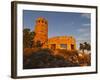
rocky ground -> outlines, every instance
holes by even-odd
[[[91,55],[86,53],[87,52],[83,53],[78,51],[71,51],[61,50],[57,50],[53,51],[49,49],[33,48],[34,49],[30,48],[26,48],[25,50],[24,48],[23,63],[23,68],[26,69],[42,68],[48,68],[63,67],[69,67],[84,66],[90,66],[91,64]]]

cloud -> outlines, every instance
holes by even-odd
[[[80,32],[84,32],[84,29],[81,29],[81,28],[76,31]]]
[[[92,16],[88,13],[82,13],[81,16],[85,18],[90,19],[91,17]]]
[[[77,29],[78,34],[77,39],[79,41],[88,41],[89,40],[90,42],[91,33],[90,32],[90,28],[84,27],[86,28],[83,28]]]
[[[89,23],[83,23],[82,25],[81,23],[81,28],[79,28],[78,27],[77,32],[82,33],[90,33],[91,27],[90,29],[91,24]]]
[[[90,33],[84,33],[83,36],[86,37],[90,36]]]
[[[82,24],[83,26],[87,26],[85,27],[92,25],[89,23],[85,23],[87,24]]]
[[[73,25],[75,23],[73,22],[69,23]]]
[[[88,28],[80,28],[76,30],[81,33],[85,33],[90,32],[90,29]]]

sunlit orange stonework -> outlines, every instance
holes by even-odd
[[[34,31],[36,35],[35,36],[34,41],[36,42],[37,41],[41,41],[39,42],[44,43],[48,41],[48,21],[45,19],[41,17],[40,17],[38,18],[37,18],[35,26],[35,30]]]
[[[35,26],[35,30],[34,31],[36,35],[35,34],[34,40],[35,42],[39,41],[44,45],[41,47],[46,48],[48,48],[53,50],[60,49],[72,50],[76,50],[76,41],[74,37],[72,36],[57,36],[50,38],[48,38],[48,22],[45,18],[41,17],[40,17],[38,18],[37,18]]]

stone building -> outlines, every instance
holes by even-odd
[[[37,18],[34,32],[37,34],[35,35],[34,40],[35,42],[39,41],[44,45],[41,47],[46,48],[48,48],[53,50],[60,49],[72,50],[76,50],[76,42],[74,37],[72,36],[57,36],[50,38],[48,38],[48,21],[44,18],[41,17]]]

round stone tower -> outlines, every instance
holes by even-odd
[[[35,42],[40,41],[43,45],[46,41],[47,43],[48,37],[48,22],[45,18],[41,17],[40,17],[36,19],[35,26],[35,31],[34,29],[35,35],[34,40]]]

